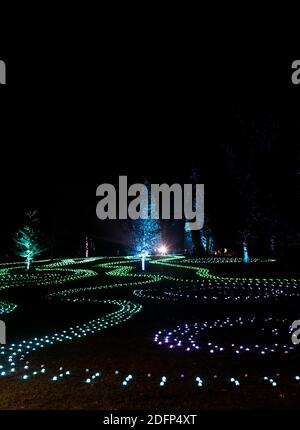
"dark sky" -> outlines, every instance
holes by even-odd
[[[243,134],[239,125],[240,117],[247,125],[253,122],[259,126],[270,115],[280,129],[276,155],[272,160],[266,160],[261,179],[281,176],[284,184],[291,185],[290,174],[294,167],[300,114],[299,89],[291,84],[291,64],[298,56],[274,54],[264,47],[259,51],[250,48],[241,55],[240,48],[228,50],[220,45],[204,50],[201,43],[179,44],[158,40],[126,42],[122,38],[111,43],[103,42],[88,45],[78,51],[76,44],[40,50],[37,46],[7,50],[0,55],[7,63],[8,86],[1,88],[1,220],[0,230],[2,255],[6,253],[10,234],[22,220],[25,207],[39,208],[43,228],[50,231],[54,218],[61,237],[70,243],[86,232],[102,237],[101,227],[95,216],[96,186],[103,182],[115,183],[120,175],[128,174],[130,182],[142,181],[145,176],[152,182],[186,182],[192,166],[196,166],[206,187],[209,205],[217,217],[220,229],[224,230],[236,209],[236,196],[230,186],[230,171],[224,160],[223,146],[230,145],[238,146],[241,161],[248,156],[249,136]],[[290,202],[294,198],[286,193]]]

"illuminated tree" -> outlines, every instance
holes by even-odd
[[[209,255],[214,253],[215,249],[215,242],[214,237],[209,218],[206,215],[204,225],[200,232],[200,241],[202,246],[205,253]]]
[[[190,252],[192,252],[197,248],[194,242],[194,238],[191,230],[189,226],[189,220],[185,219],[184,224],[184,249]],[[193,193],[194,191],[194,187],[197,182],[198,178],[198,174],[196,169],[193,165],[191,173],[189,177],[190,182],[193,184]],[[196,206],[195,197],[193,197],[192,206],[193,210],[195,210],[195,204]]]
[[[195,251],[201,254],[208,254],[213,252],[214,248],[214,242],[213,235],[208,218],[205,212],[205,219],[203,228],[199,231],[190,231],[189,224],[188,220],[185,220],[184,229],[184,248],[190,251]],[[189,179],[193,186],[193,194],[195,191],[195,185],[201,183],[200,175],[194,165],[193,167]],[[195,195],[194,193],[193,199],[193,210],[196,211],[196,202]]]
[[[161,229],[160,220],[158,219],[151,218],[151,214],[153,215],[157,210],[157,206],[155,200],[152,198],[148,200],[148,209],[147,207],[143,209],[141,214],[141,218],[136,220],[132,220],[130,228],[131,232],[133,245],[133,249],[134,253],[140,253],[142,252],[153,253],[154,249],[160,246],[161,240]],[[148,195],[150,186],[148,181],[145,179],[145,184],[148,189]]]
[[[194,245],[193,241],[192,232],[189,226],[189,221],[187,220],[185,220],[184,229],[184,249],[188,251],[193,251],[194,249]]]
[[[38,230],[33,227],[27,226],[29,225],[24,225],[24,227],[20,229],[14,234],[13,239],[14,246],[16,255],[17,255],[25,259],[26,269],[29,270],[31,264],[35,257],[36,257],[45,251],[46,247],[43,246]]]
[[[249,230],[245,229],[239,232],[241,240],[240,238],[240,241],[242,246],[243,258],[243,262],[245,263],[249,263],[250,261],[248,249],[248,241],[251,236],[251,232]]]

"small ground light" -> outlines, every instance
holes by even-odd
[[[164,376],[161,378],[160,385],[160,386],[164,386],[167,380],[166,376]]]
[[[200,377],[196,377],[196,381],[198,386],[201,387],[203,386],[203,382],[201,378]]]
[[[97,378],[101,377],[100,376],[100,372],[98,372],[94,373],[91,377],[89,377],[84,381],[89,384]]]
[[[234,378],[230,378],[230,382],[234,384],[235,386],[239,386],[240,384],[238,380]]]
[[[277,384],[273,379],[266,376],[263,378],[266,382],[269,382],[272,386],[276,387],[277,385]]]
[[[133,377],[130,373],[129,375],[127,375],[125,379],[122,383],[122,385],[127,386],[129,382],[130,381],[134,378]]]

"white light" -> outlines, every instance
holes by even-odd
[[[145,261],[146,257],[150,254],[148,252],[143,250],[140,255],[140,256],[142,260],[142,271],[145,271]]]
[[[167,247],[163,245],[161,245],[158,249],[158,253],[162,254],[166,254],[168,251]]]

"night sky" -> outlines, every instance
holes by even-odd
[[[300,106],[299,89],[291,84],[291,63],[298,55],[272,55],[265,45],[259,53],[249,49],[242,54],[238,48],[229,52],[219,45],[214,49],[205,50],[195,43],[173,44],[157,40],[146,43],[118,40],[112,46],[103,41],[96,51],[94,44],[78,50],[77,44],[64,46],[55,51],[21,47],[8,55],[4,52],[0,55],[7,63],[8,86],[1,88],[1,191],[0,258],[13,255],[9,248],[11,235],[23,221],[25,208],[39,209],[41,227],[49,237],[55,238],[54,255],[78,255],[84,235],[88,234],[96,240],[98,253],[106,250],[108,241],[122,241],[119,224],[99,222],[96,217],[96,186],[103,182],[117,183],[119,175],[128,175],[130,183],[142,182],[146,176],[151,182],[187,183],[194,165],[206,187],[206,205],[221,245],[230,243],[235,226],[243,209],[243,200],[236,179],[236,165],[243,173],[253,144],[253,134],[270,120],[278,132],[271,144],[271,155],[255,159],[255,183],[263,205],[270,189],[277,197],[272,201],[287,223],[298,224],[299,187],[295,173],[299,167]],[[237,157],[235,167],[231,165],[227,151],[233,148]]]

